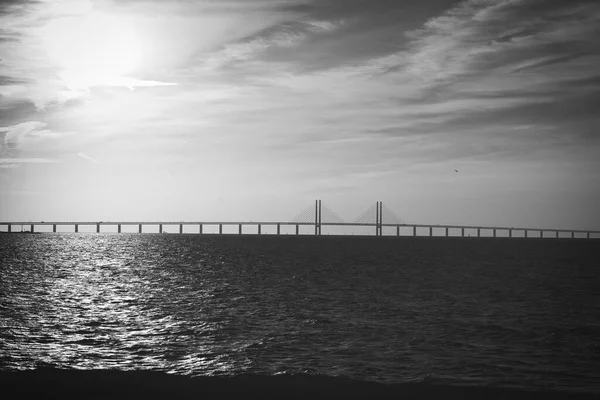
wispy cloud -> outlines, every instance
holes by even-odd
[[[44,133],[43,129],[46,125],[45,123],[37,121],[31,121],[23,123],[12,126],[0,128],[0,132],[4,133],[4,143],[7,145],[18,145],[28,138],[28,137],[37,136]]]
[[[24,163],[30,164],[49,163],[57,162],[58,155],[55,150],[55,144],[65,138],[67,138],[73,134],[72,132],[51,130],[47,128],[48,124],[40,121],[28,121],[26,122],[6,127],[0,127],[0,165],[4,168],[15,168]]]
[[[424,27],[408,34],[411,39],[410,61],[408,67],[410,72],[436,84],[467,76],[481,73],[492,74],[502,67],[510,67],[524,63],[536,63],[540,67],[552,60],[556,63],[564,62],[587,55],[595,55],[597,42],[593,34],[598,32],[597,23],[600,17],[598,4],[588,1],[554,2],[541,0],[533,1],[493,1],[472,0],[463,2],[443,15],[427,22]]]
[[[213,70],[229,66],[236,63],[259,60],[271,53],[278,50],[292,50],[312,37],[331,33],[343,25],[343,21],[309,20],[289,20],[268,27],[234,42],[225,44],[221,49],[208,56],[201,55],[198,60],[201,64],[201,69]]]
[[[85,160],[94,164],[100,164],[100,162],[91,156],[85,153],[81,152],[77,153],[77,156]]]
[[[313,53],[320,50],[319,45],[306,46],[308,35],[299,40],[285,42],[287,46],[270,46],[244,47],[243,57],[236,58],[235,68],[221,69],[223,80],[246,86],[246,95],[230,101],[228,111],[234,110],[238,124],[253,124],[273,149],[299,160],[309,156],[297,144],[312,143],[315,147],[333,139],[332,155],[343,153],[347,158],[337,176],[353,173],[351,165],[360,168],[359,158],[382,171],[395,167],[404,168],[407,163],[436,163],[474,157],[513,160],[512,155],[524,156],[524,149],[546,148],[551,149],[592,138],[592,128],[600,122],[595,107],[600,95],[597,66],[600,61],[598,32],[600,3],[585,1],[563,3],[542,0],[512,1],[478,1],[461,2],[425,22],[423,26],[395,37],[386,36],[388,48],[371,58],[369,49],[357,46],[349,48],[333,35],[323,38],[331,41],[327,57],[343,54],[335,63],[314,63]],[[344,140],[367,135],[371,138],[360,150],[344,144]],[[355,22],[344,24],[345,34],[359,33],[367,25]],[[383,16],[372,11],[368,16],[383,23],[392,24]],[[364,31],[375,40],[388,30]],[[341,11],[327,15],[333,20],[349,17]],[[421,138],[400,146],[395,138]],[[435,144],[433,151],[425,151],[421,143]],[[285,135],[268,127],[286,126]],[[324,13],[318,9],[310,18],[322,18]],[[255,36],[245,43],[255,43]],[[239,126],[229,121],[223,124]],[[279,32],[275,27],[268,32]]]
[[[282,66],[271,69],[260,79],[272,84],[306,92],[317,92],[332,99],[343,98],[379,115],[383,106],[395,110],[395,122],[403,125],[412,120],[415,127],[422,125],[424,115],[431,121],[439,116],[445,127],[455,118],[464,119],[467,114],[476,117],[483,112],[488,116],[498,111],[511,113],[523,120],[528,117],[519,111],[523,106],[538,104],[542,110],[550,102],[572,102],[573,96],[587,99],[590,106],[597,86],[585,89],[576,82],[597,79],[596,65],[600,56],[597,51],[599,43],[596,35],[600,10],[597,3],[584,1],[561,4],[545,1],[479,1],[464,1],[442,15],[428,21],[422,28],[406,33],[408,40],[399,44],[400,50],[353,65],[342,65],[305,74],[274,72]],[[389,124],[389,118],[379,118],[380,124]],[[548,114],[548,123],[554,123],[552,116]]]
[[[5,146],[10,146],[18,148],[29,142],[52,139],[58,139],[73,133],[64,131],[63,132],[47,129],[48,123],[37,121],[28,121],[16,125],[5,127],[0,127],[0,131],[3,135],[3,141]]]
[[[4,168],[13,168],[13,166],[23,163],[27,164],[30,163],[53,163],[57,162],[57,160],[45,158],[12,158],[0,158],[0,165],[4,165]],[[6,165],[12,165],[9,167]]]

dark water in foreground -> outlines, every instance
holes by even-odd
[[[148,369],[195,376],[250,373],[307,373],[392,383],[423,381],[444,384],[582,391],[600,394],[600,290],[600,241],[558,239],[554,240],[363,237],[326,237],[68,234],[0,235],[0,366],[4,369],[28,369],[45,366],[85,369],[113,368],[123,370]]]

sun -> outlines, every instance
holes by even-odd
[[[96,12],[53,20],[45,27],[42,37],[43,47],[51,61],[61,70],[59,74],[69,89],[87,89],[93,86],[106,85],[119,85],[123,78],[140,66],[142,48],[132,20],[123,17]]]

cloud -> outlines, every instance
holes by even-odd
[[[0,127],[0,159],[5,160],[27,160],[22,162],[45,162],[45,160],[54,158],[38,157],[29,157],[33,154],[38,155],[45,155],[54,151],[56,147],[55,145],[61,139],[72,135],[74,132],[66,131],[56,131],[48,128],[48,123],[37,121],[29,121],[6,127]]]
[[[13,144],[18,146],[24,142],[33,139],[57,139],[72,134],[72,132],[58,131],[47,129],[48,123],[37,121],[29,121],[6,127],[0,127],[0,133],[4,133],[4,144]]]
[[[53,163],[58,162],[58,161],[54,159],[44,158],[4,158],[0,157],[0,165],[4,165],[5,168],[9,168],[5,166],[8,165],[15,164],[30,163]]]
[[[599,3],[586,1],[562,2],[536,0],[499,1],[470,0],[459,3],[427,21],[422,27],[396,36],[385,54],[369,57],[370,51],[358,46],[337,52],[339,46],[345,46],[345,40],[332,36],[329,53],[321,54],[321,47],[300,39],[288,48],[279,45],[281,57],[274,57],[268,48],[251,49],[237,60],[236,69],[220,69],[228,81],[253,86],[239,103],[232,99],[230,111],[238,124],[252,124],[269,148],[293,158],[314,157],[314,148],[329,143],[328,152],[333,159],[343,153],[344,166],[337,174],[352,170],[349,165],[359,166],[359,159],[382,171],[408,162],[437,162],[441,160],[525,157],[526,152],[536,148],[552,148],[576,142],[592,145],[593,127],[600,123],[595,106],[600,88],[597,66],[600,61]],[[373,11],[364,17],[373,19],[371,24],[351,22],[343,28],[356,31],[383,19]],[[347,145],[346,140],[366,135],[371,139],[358,151]],[[376,41],[382,35],[372,30],[364,30],[365,42]],[[337,13],[327,12],[330,19],[349,18],[341,10]],[[271,126],[285,126],[282,134],[269,134]],[[314,62],[314,57],[330,57],[331,63]],[[325,13],[314,12],[309,18],[323,18]],[[401,138],[418,138],[401,145]],[[308,144],[312,151],[302,150]]]
[[[7,145],[14,145],[18,146],[22,142],[28,137],[34,136],[38,136],[40,130],[44,128],[47,124],[42,122],[36,121],[30,121],[22,123],[12,126],[0,128],[0,132],[4,132],[4,143]]]
[[[333,32],[341,26],[342,22],[336,22],[324,20],[318,20],[307,19],[303,20],[294,20],[286,21],[273,25],[233,42],[227,44],[220,50],[212,54],[206,59],[201,61],[205,68],[212,69],[218,69],[233,63],[237,63],[254,59],[259,59],[265,56],[266,53],[276,51],[282,49],[291,50],[307,40],[312,36]]]
[[[91,156],[85,153],[81,152],[77,153],[77,156],[89,162],[96,164],[100,164],[100,162]]]
[[[33,5],[40,3],[42,1],[36,0],[2,0],[0,3],[0,15],[5,14],[17,14],[25,12]]]
[[[0,86],[0,93],[15,103],[27,99],[46,111],[17,122],[49,118],[50,127],[85,132],[75,140],[114,140],[132,147],[141,140],[162,157],[170,145],[191,158],[198,149],[215,149],[226,144],[228,157],[258,164],[257,160],[247,160],[245,145],[259,154],[270,152],[267,163],[285,159],[294,168],[308,157],[318,157],[317,168],[330,168],[338,176],[349,170],[348,181],[365,167],[388,172],[412,162],[432,162],[446,159],[518,154],[536,142],[540,147],[557,145],[560,130],[585,142],[598,122],[594,108],[599,88],[599,3],[595,1],[505,0],[429,1],[382,1],[340,0],[255,2],[238,0],[222,2],[105,1],[97,3],[103,12],[130,15],[149,37],[144,62],[146,68],[103,85],[99,80],[92,88],[74,78],[61,79],[53,65],[35,64],[35,53],[23,51],[9,61],[25,69],[0,70],[9,84]],[[19,135],[21,142],[55,132],[39,126],[33,132]],[[16,30],[27,46],[34,46],[27,37],[29,29]],[[176,146],[182,136],[189,142],[183,149]],[[314,156],[316,145],[326,153]],[[120,87],[141,89],[128,92]],[[164,145],[151,147],[159,139]],[[531,129],[514,130],[521,125]]]
[[[27,81],[22,79],[17,79],[13,77],[9,76],[4,76],[0,75],[0,86],[9,85],[25,84]]]
[[[483,72],[492,73],[495,69],[541,58],[545,61],[551,60],[555,63],[567,62],[582,55],[597,53],[598,40],[593,36],[600,31],[597,24],[600,20],[600,7],[588,1],[569,1],[569,7],[565,7],[564,3],[540,0],[502,1],[470,0],[463,2],[443,15],[428,21],[423,28],[407,34],[412,40],[410,45],[408,70],[416,76],[434,83],[440,83]]]

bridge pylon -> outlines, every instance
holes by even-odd
[[[315,235],[322,235],[322,224],[330,224],[345,223],[344,219],[340,216],[328,206],[320,200],[315,200],[315,204],[306,208],[294,217],[291,222],[314,225],[315,229]]]
[[[374,225],[376,229],[375,232],[376,236],[383,236],[383,225],[401,225],[406,223],[379,200],[376,204],[370,207],[352,222],[354,223],[368,225]]]

